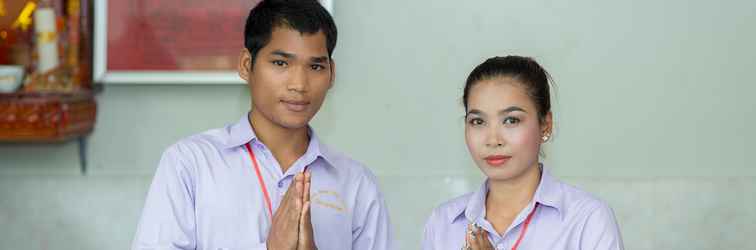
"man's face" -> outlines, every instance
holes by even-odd
[[[239,70],[240,75],[247,83],[250,89],[253,108],[253,113],[258,114],[267,120],[280,127],[292,129],[305,127],[318,111],[324,100],[328,90],[332,86],[333,72],[331,63],[326,44],[326,38],[323,32],[318,32],[314,34],[304,34],[292,29],[284,27],[273,28],[269,43],[258,52],[256,59],[252,63],[249,53],[245,50],[240,61]]]

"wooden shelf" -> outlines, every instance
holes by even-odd
[[[26,93],[0,94],[0,142],[61,142],[87,135],[93,130],[96,116],[96,103],[92,92],[87,91],[71,94],[43,93]]]
[[[56,143],[74,140],[78,140],[80,162],[82,173],[86,174],[86,136],[93,131],[96,118],[97,108],[93,92],[89,91],[68,94],[54,93],[24,93],[0,94],[0,143]]]

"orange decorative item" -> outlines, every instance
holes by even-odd
[[[0,142],[58,142],[83,136],[90,133],[94,127],[96,112],[96,105],[93,94],[89,92],[79,92],[75,94],[58,94],[26,93],[0,94]]]

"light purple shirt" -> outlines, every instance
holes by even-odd
[[[426,250],[438,250],[442,249],[457,250],[462,248],[467,227],[472,222],[478,223],[489,235],[489,239],[495,249],[511,249],[519,236],[526,218],[538,203],[537,209],[518,249],[536,250],[547,249],[574,249],[619,250],[624,249],[619,229],[612,210],[603,202],[583,191],[563,183],[551,176],[546,169],[542,167],[542,175],[533,200],[518,215],[503,235],[499,235],[485,218],[485,199],[488,189],[487,180],[476,192],[467,194],[447,202],[434,209],[425,226],[422,248]]]
[[[201,133],[182,140],[168,148],[163,155],[149,190],[133,244],[131,249],[266,249],[266,240],[271,224],[271,220],[252,161],[244,145],[249,142],[259,163],[261,173],[270,196],[274,214],[295,175],[307,168],[312,173],[311,188],[311,212],[315,242],[319,249],[393,249],[389,219],[383,197],[379,190],[375,176],[361,164],[327,147],[310,131],[311,138],[305,154],[284,173],[267,147],[259,141],[245,115],[235,124]]]

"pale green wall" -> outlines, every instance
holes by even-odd
[[[749,162],[753,152],[747,144],[756,138],[749,125],[756,123],[756,84],[751,79],[756,63],[756,1],[501,1],[495,0],[463,1],[335,0],[335,15],[340,35],[336,55],[339,78],[313,125],[325,141],[365,163],[380,177],[401,249],[418,249],[422,226],[431,208],[444,200],[476,188],[482,177],[469,159],[463,142],[461,94],[463,80],[474,65],[493,55],[518,54],[532,56],[542,63],[556,80],[556,137],[547,150],[547,162],[562,179],[599,195],[613,206],[621,225],[627,249],[756,249],[756,243],[749,238],[756,234],[756,171]],[[107,86],[99,97],[98,127],[89,141],[90,176],[79,176],[77,145],[0,145],[0,249],[127,249],[130,243],[150,180],[163,148],[183,137],[236,121],[247,109],[249,100],[245,86],[175,86]]]

